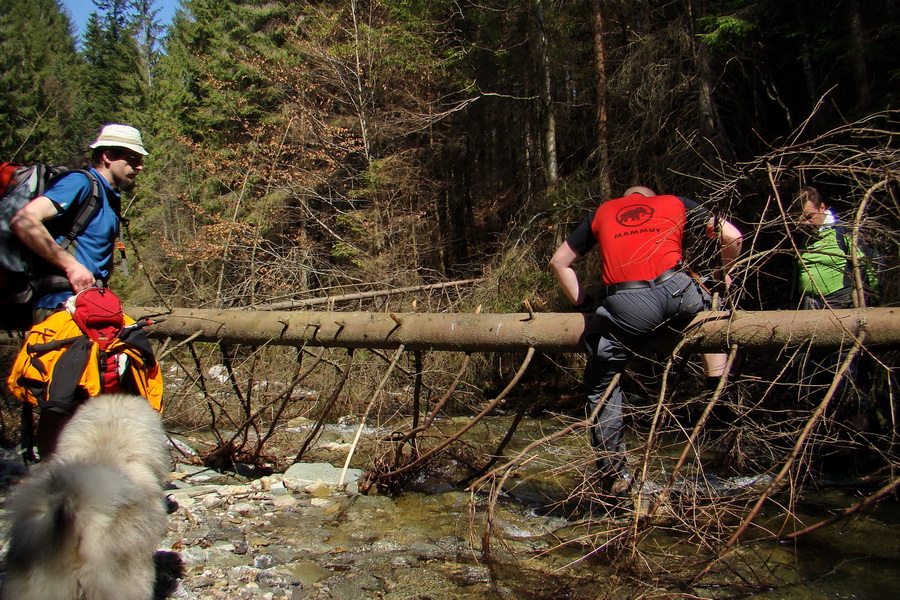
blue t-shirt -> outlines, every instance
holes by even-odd
[[[118,233],[119,219],[109,201],[111,197],[118,205],[119,195],[99,172],[92,168],[90,172],[98,181],[102,203],[99,211],[78,237],[75,256],[78,261],[94,274],[96,279],[106,282],[111,272],[116,240]],[[46,222],[45,225],[58,241],[63,239],[68,228],[65,224],[75,218],[80,207],[91,195],[91,183],[87,175],[76,172],[60,177],[44,194],[56,207],[60,216]],[[35,303],[36,308],[56,308],[73,294],[70,290],[40,297]],[[64,231],[58,232],[61,227]]]

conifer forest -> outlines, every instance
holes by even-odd
[[[743,247],[728,285],[717,289],[724,311],[797,311],[797,189],[814,185],[878,263],[879,293],[857,299],[855,311],[891,309],[900,298],[900,2],[880,0],[183,0],[171,23],[162,24],[156,0],[94,0],[95,10],[81,35],[59,0],[0,0],[0,161],[76,164],[104,123],[137,126],[150,153],[133,190],[123,196],[125,250],[111,283],[128,307],[230,311],[323,311],[325,326],[346,330],[362,312],[387,313],[400,326],[406,313],[526,314],[573,312],[548,264],[558,245],[601,203],[636,185],[696,200],[743,232]],[[576,538],[583,560],[601,560],[638,581],[653,571],[656,597],[745,597],[762,585],[728,561],[758,540],[791,540],[895,502],[900,480],[898,345],[875,345],[863,333],[828,349],[834,357],[807,381],[800,376],[820,353],[812,334],[772,348],[731,340],[723,384],[707,390],[697,353],[653,347],[631,361],[623,379],[628,405],[630,467],[636,479],[658,483],[638,491],[631,513],[594,519]],[[513,480],[539,463],[528,454],[570,436],[585,446],[579,474],[592,469],[580,382],[585,359],[581,352],[482,351],[323,347],[193,339],[155,337],[167,377],[166,422],[175,430],[205,432],[204,463],[223,469],[240,461],[276,471],[313,450],[315,433],[285,458],[269,452],[281,422],[297,416],[330,423],[345,415],[392,430],[353,457],[374,491],[398,495],[430,469],[450,474],[487,519],[472,544],[487,557],[503,543],[491,516]],[[805,490],[825,488],[838,479],[856,498],[829,515],[798,519]],[[765,484],[727,495],[686,491],[684,483],[712,475],[721,479],[766,474]],[[711,240],[692,240],[685,259],[701,277],[717,272],[720,258]],[[496,415],[513,417],[505,439],[470,439],[467,426]],[[590,504],[592,491],[587,477],[554,501],[563,513]],[[536,440],[515,440],[521,419],[547,419],[555,424]],[[744,573],[720,595],[697,585],[727,570]],[[1,407],[3,444],[15,446],[17,427],[9,399]],[[599,261],[592,255],[576,266],[586,286],[599,285]],[[471,419],[456,432],[435,426],[443,419]],[[653,545],[662,531],[680,541],[662,550]],[[879,323],[895,332],[900,320],[890,311]],[[847,376],[852,360],[867,372],[863,379]]]

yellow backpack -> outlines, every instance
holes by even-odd
[[[79,404],[88,398],[107,392],[124,392],[144,396],[153,408],[162,412],[163,383],[159,365],[154,356],[150,343],[142,329],[143,325],[124,315],[119,333],[101,344],[83,331],[70,313],[62,309],[31,328],[16,359],[7,383],[14,396],[23,402],[64,414],[71,414]]]

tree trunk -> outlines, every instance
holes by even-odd
[[[358,8],[356,0],[351,0],[351,14],[353,22],[353,37],[355,66],[353,70],[354,82],[352,102],[356,109],[365,156],[367,164],[371,164],[372,159],[368,121],[366,116],[367,96],[364,86],[363,62],[361,58],[361,46],[360,31],[358,23]]]
[[[199,341],[232,343],[393,349],[403,344],[407,350],[469,351],[473,352],[520,351],[532,347],[541,352],[581,352],[583,335],[596,325],[596,316],[577,313],[485,314],[459,314],[278,311],[263,312],[205,309],[172,309],[171,314],[160,308],[132,307],[125,312],[139,320],[145,315],[162,314],[165,320],[147,328],[147,334],[155,338],[195,339]],[[700,314],[682,331],[669,330],[661,332],[641,350],[670,352],[683,336],[687,336],[686,351],[722,352],[735,343],[755,351],[772,351],[812,340],[817,348],[835,348],[852,343],[853,337],[864,330],[868,333],[867,346],[900,346],[900,308],[871,308],[815,311],[706,312]]]
[[[301,300],[295,300],[252,306],[254,310],[272,311],[277,310],[288,310],[325,304],[330,305],[340,302],[356,301],[366,299],[404,294],[415,292],[453,288],[482,282],[482,279],[466,279],[441,283],[380,290]]]
[[[810,43],[809,34],[810,28],[806,14],[806,8],[800,3],[794,3],[794,9],[799,26],[799,58],[802,68],[807,95],[810,107],[816,106],[819,98],[818,87],[812,57],[812,48]],[[793,126],[789,118],[789,125],[792,129]]]
[[[600,198],[606,199],[612,197],[610,178],[609,152],[608,103],[605,49],[604,40],[604,23],[601,0],[593,0],[595,65],[597,88],[597,108],[596,112],[597,130],[598,180]]]
[[[698,20],[703,17],[702,10],[698,11],[693,2],[689,2],[689,8],[691,13],[690,36],[696,65],[698,81],[698,100],[701,136],[708,142],[701,147],[707,159],[713,158],[724,150],[727,137],[721,131],[713,93],[712,70],[706,45],[696,36]]]
[[[849,24],[849,35],[850,39],[849,48],[850,61],[852,66],[853,79],[857,100],[857,106],[864,106],[870,101],[870,90],[867,61],[865,57],[866,45],[866,37],[863,24],[859,0],[852,0],[849,4],[850,15]]]
[[[548,45],[545,26],[543,0],[533,0],[533,8],[535,39],[534,49],[538,71],[539,91],[542,109],[541,114],[543,129],[544,163],[548,184],[553,185],[558,179],[558,166],[557,159],[555,114],[552,101],[552,94]]]

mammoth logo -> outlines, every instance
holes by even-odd
[[[646,204],[638,204],[622,208],[616,215],[616,219],[619,224],[626,227],[635,227],[640,226],[648,222],[652,217],[654,213],[654,209]]]

